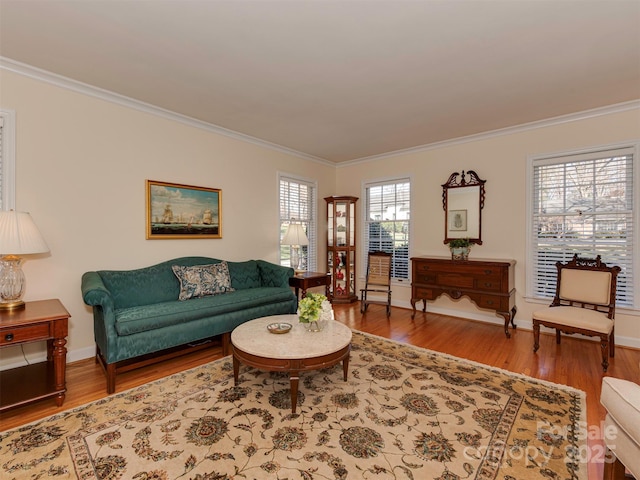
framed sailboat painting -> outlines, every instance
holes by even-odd
[[[146,185],[147,210],[146,221],[146,239],[165,239],[222,238],[221,197],[223,192],[219,189],[147,180]]]

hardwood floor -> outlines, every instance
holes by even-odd
[[[464,358],[507,370],[556,383],[568,385],[587,392],[587,422],[589,427],[588,450],[582,456],[596,456],[589,463],[589,480],[602,479],[602,465],[600,427],[606,413],[599,401],[602,377],[601,358],[598,342],[563,336],[561,346],[556,346],[554,335],[541,335],[540,348],[537,354],[533,354],[533,335],[531,331],[518,329],[512,331],[511,340],[505,337],[502,326],[482,323],[437,314],[417,312],[415,320],[411,320],[411,310],[393,307],[389,321],[386,316],[384,307],[370,306],[366,315],[360,314],[359,303],[334,305],[336,319],[353,329]],[[106,380],[100,366],[90,359],[69,364],[67,370],[67,393],[65,403],[59,409],[53,400],[46,400],[4,412],[0,417],[0,432],[83,404],[106,397]],[[221,346],[215,347],[118,375],[116,386],[117,393],[176,372],[194,367],[221,357]],[[618,347],[606,375],[625,379],[640,383],[640,350]]]

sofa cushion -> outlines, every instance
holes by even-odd
[[[227,262],[231,278],[231,285],[235,290],[239,290],[262,287],[261,279],[258,267],[257,261],[253,260],[241,262]]]
[[[100,277],[113,298],[115,309],[162,302],[177,299],[179,288],[179,282],[173,273],[169,265],[159,264],[154,266],[128,271],[98,271]]]
[[[640,385],[633,382],[617,378],[609,377],[604,377],[602,381],[601,397],[600,399],[601,403],[615,422],[632,440],[636,445],[636,451],[640,446],[640,414]]]
[[[567,306],[554,306],[538,310],[533,313],[533,318],[541,321],[545,321],[606,334],[610,333],[614,325],[614,321],[608,318],[607,314],[586,308]]]
[[[97,272],[111,295],[116,309],[171,301],[178,298],[180,284],[171,267],[175,265],[189,266],[219,263],[223,260],[207,257],[194,257],[177,258],[151,266],[132,270],[102,270]]]
[[[116,322],[116,330],[119,336],[124,336],[177,324],[185,323],[195,319],[215,316],[244,309],[282,302],[290,302],[293,296],[290,288],[263,287],[242,290],[238,290],[222,295],[207,296],[188,300],[183,302],[177,300],[155,304],[120,309],[115,312]]]
[[[232,291],[231,282],[227,262],[224,261],[217,264],[189,266],[173,265],[172,270],[180,282],[180,290],[178,299],[182,301],[203,296],[220,294]]]
[[[287,268],[262,260],[256,260],[259,269],[262,286],[278,287],[287,286],[289,285],[289,278],[293,276],[294,272],[293,268]]]

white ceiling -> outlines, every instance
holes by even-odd
[[[503,0],[297,0],[216,1],[212,0],[0,0],[0,56],[20,62],[205,122],[332,162],[353,160],[640,99],[640,0]]]

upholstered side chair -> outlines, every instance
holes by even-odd
[[[376,304],[385,305],[387,317],[390,317],[391,307],[391,268],[392,254],[380,251],[369,252],[365,288],[361,290],[361,313],[365,313],[369,304]],[[368,296],[373,293],[374,297]]]
[[[609,364],[608,357],[614,357],[615,351],[614,323],[617,276],[621,268],[617,266],[609,267],[598,256],[594,259],[578,258],[577,253],[570,262],[565,263],[557,262],[557,280],[555,296],[550,306],[533,313],[534,353],[539,350],[540,325],[556,330],[556,343],[561,344],[561,333],[570,334],[578,334],[600,337],[603,369],[606,373]]]

